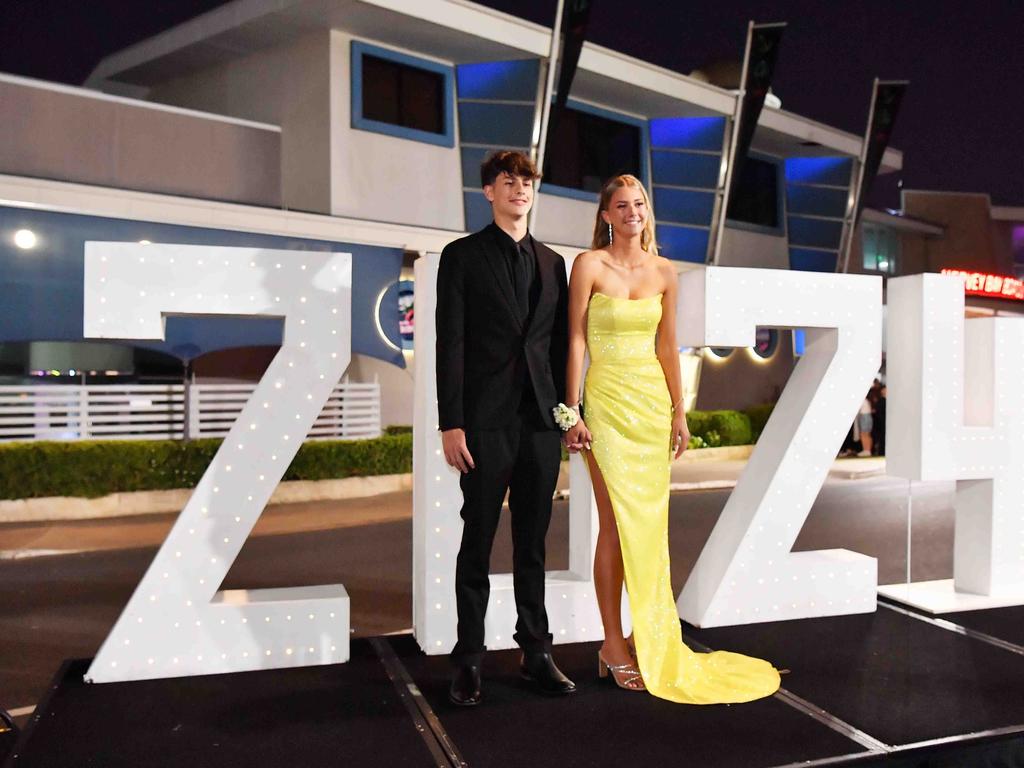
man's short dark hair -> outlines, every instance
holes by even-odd
[[[487,156],[481,165],[481,186],[493,185],[497,178],[503,173],[524,178],[539,179],[541,175],[530,157],[520,151],[506,150],[502,150],[491,153]]]

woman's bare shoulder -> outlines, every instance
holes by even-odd
[[[674,282],[677,275],[677,271],[675,263],[671,260],[662,256],[657,256],[654,266],[660,275],[670,282]]]
[[[664,256],[659,255],[655,257],[654,266],[660,271],[664,271],[674,273],[676,272],[676,267],[674,261]]]
[[[576,256],[573,266],[573,272],[578,270],[589,273],[593,273],[603,267],[602,263],[604,252],[600,250],[591,250],[582,252]]]
[[[581,252],[577,255],[576,259],[584,263],[599,262],[602,260],[605,255],[605,251],[602,249],[595,249]]]

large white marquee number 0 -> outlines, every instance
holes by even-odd
[[[679,340],[683,345],[734,347],[753,345],[757,326],[806,328],[806,350],[792,374],[737,485],[677,601],[681,617],[694,624],[706,627],[874,611],[878,564],[875,559],[845,550],[790,551],[879,366],[881,349],[881,279],[875,277],[732,268],[708,268],[683,274],[680,278]]]
[[[257,590],[218,591],[227,572],[328,397],[350,362],[352,266],[351,255],[205,246],[87,243],[85,254],[85,334],[86,338],[162,339],[167,315],[270,316],[284,318],[283,345],[230,431],[88,671],[87,680],[101,682],[218,673],[347,661],[349,650],[349,599],[342,585]]]

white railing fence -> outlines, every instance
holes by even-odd
[[[357,383],[343,382],[335,387],[309,432],[307,438],[357,439],[377,437],[381,435],[380,383]],[[255,384],[238,384],[204,384],[190,386],[189,437],[225,436],[255,388]]]
[[[107,439],[175,439],[225,436],[254,390],[256,384],[193,384],[188,389],[188,409],[184,384],[164,385],[117,384],[98,385],[0,386],[0,441]],[[309,433],[306,439],[358,439],[378,437],[381,433],[380,383],[354,383],[343,381],[336,386]]]

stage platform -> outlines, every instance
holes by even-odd
[[[348,665],[101,685],[83,683],[86,660],[66,661],[5,764],[6,768],[181,766],[192,768],[281,766],[310,768],[356,764],[378,766],[463,766],[554,768],[614,765],[676,765],[769,768],[780,766],[1024,766],[1024,607],[933,617],[883,602],[873,614],[702,630],[684,626],[685,637],[697,649],[722,648],[758,655],[790,670],[777,696],[750,704],[701,707],[670,704],[645,694],[622,691],[596,678],[596,643],[556,646],[556,659],[580,687],[573,697],[540,697],[517,678],[518,652],[489,653],[485,663],[485,702],[477,708],[459,709],[446,702],[449,668],[446,658],[424,656],[409,635],[354,640]]]

